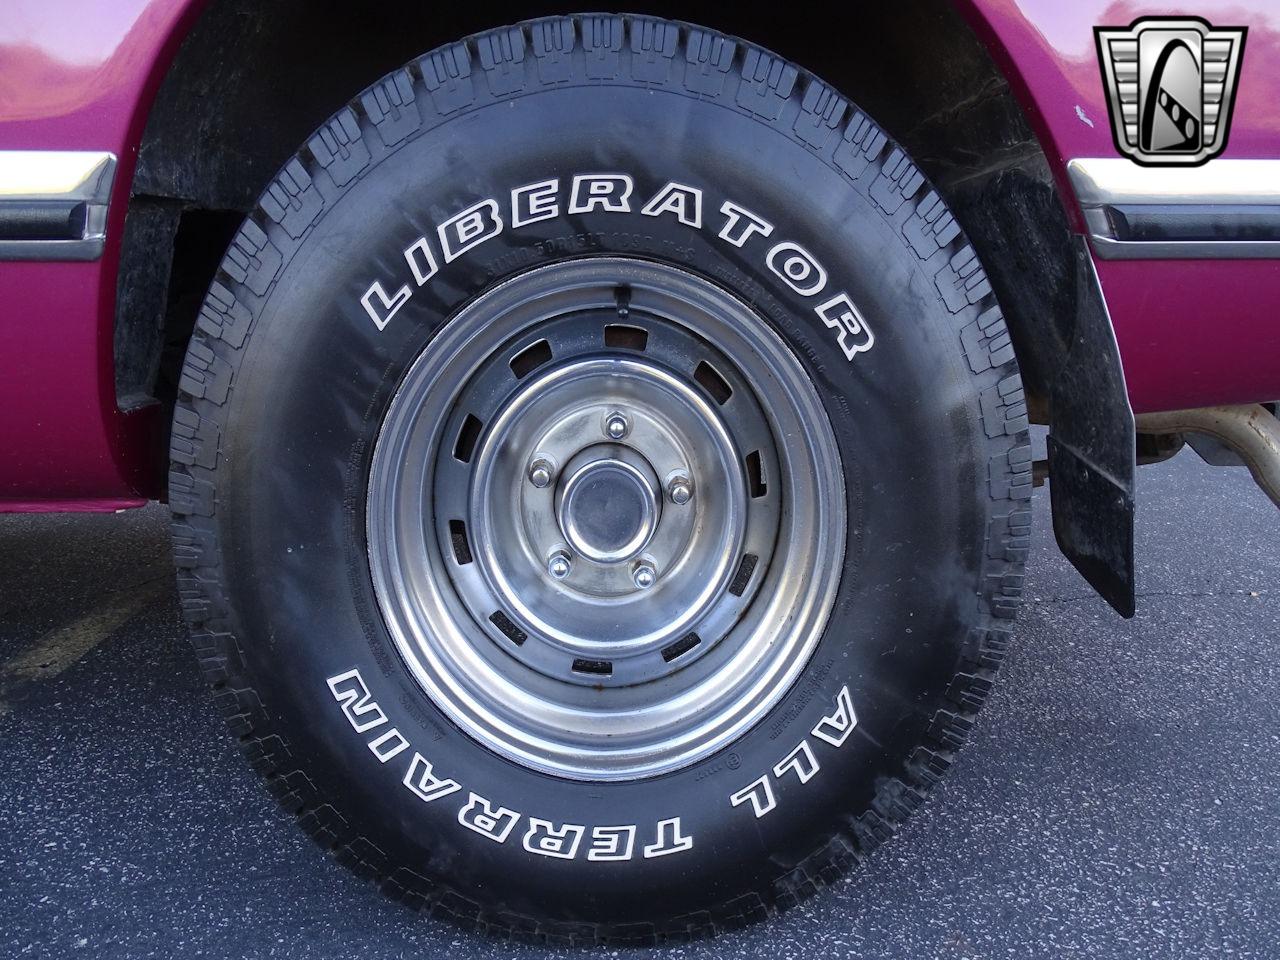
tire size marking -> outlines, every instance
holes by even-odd
[[[620,862],[638,858],[650,859],[688,851],[693,847],[694,838],[685,832],[679,815],[644,825],[643,833],[639,824],[597,825],[562,823],[525,814],[465,788],[456,780],[439,775],[433,762],[415,750],[374,698],[357,668],[327,678],[328,689],[351,726],[382,765],[402,755],[410,756],[400,784],[424,803],[434,803],[452,797],[457,805],[456,822],[466,829],[498,844],[512,843],[530,854],[554,859]]]
[[[748,803],[756,819],[762,818],[776,808],[778,804],[774,781],[781,785],[788,776],[793,776],[800,786],[808,783],[821,771],[821,765],[808,736],[776,762],[771,770],[729,795],[730,806],[737,807]],[[842,747],[856,727],[857,719],[847,685],[843,685],[835,699],[835,710],[824,717],[810,730],[810,736],[837,749]]]
[[[638,205],[640,215],[651,217],[669,216],[693,230],[713,229],[717,238],[742,251],[751,243],[767,269],[796,294],[806,299],[819,300],[813,309],[849,361],[872,348],[875,340],[872,330],[846,290],[834,289],[824,266],[802,245],[786,240],[765,245],[774,232],[774,225],[740,204],[726,198],[716,209],[723,219],[715,226],[704,222],[704,190],[672,180],[655,190],[643,204],[632,204],[636,189],[635,178],[625,173],[591,173],[571,176],[562,196],[562,179],[553,178],[516,186],[507,197],[482,199],[441,222],[436,229],[434,240],[445,265],[505,232],[560,216],[562,208],[571,216],[591,212],[631,214]],[[411,280],[391,290],[379,279],[371,282],[359,302],[380,332],[421,287],[437,274],[439,261],[429,233],[416,238],[402,250]]]

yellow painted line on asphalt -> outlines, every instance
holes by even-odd
[[[156,578],[115,594],[105,603],[67,625],[51,630],[0,667],[0,696],[32,682],[56,676],[75,664],[137,614],[160,598],[168,585],[166,578]],[[12,706],[0,699],[0,716],[8,713]]]

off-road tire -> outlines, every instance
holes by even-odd
[[[204,303],[185,359],[172,433],[169,491],[180,596],[197,657],[231,730],[273,793],[325,850],[399,900],[491,934],[557,942],[642,944],[702,937],[774,914],[838,879],[896,830],[955,759],[1005,655],[1028,550],[1030,462],[1022,384],[1000,310],[972,247],[911,159],[851,102],[807,72],[754,45],[694,26],[631,16],[570,16],[493,30],[436,50],[368,87],[315,133],[269,185],[235,237]],[[845,570],[829,625],[805,671],[764,719],[728,748],[671,774],[631,783],[594,784],[549,776],[495,755],[452,725],[409,675],[380,617],[367,560],[364,487],[379,425],[404,371],[449,315],[508,277],[568,258],[601,253],[673,262],[741,296],[795,349],[822,397],[845,458],[849,526]],[[390,295],[407,279],[403,247],[467,205],[533,181],[614,170],[635,175],[637,205],[669,181],[696,185],[708,195],[701,230],[668,215],[586,213],[503,233],[481,252],[449,262],[379,330],[360,300],[376,279]],[[531,857],[519,844],[526,819],[503,845],[460,828],[455,815],[470,792],[556,823],[611,824],[649,809],[649,824],[678,813],[694,847],[679,855],[616,864]],[[763,265],[762,247],[726,245],[711,222],[725,197],[751,208],[817,256],[858,305],[875,345],[848,357],[834,327]],[[788,774],[771,778],[774,807],[762,818],[728,800],[805,740],[823,763],[808,783]],[[432,805],[404,789],[405,765],[419,751],[463,788]],[[838,749],[811,732],[838,711],[846,688],[858,728]],[[410,747],[383,764],[372,739],[393,726]],[[364,734],[354,728],[373,702],[386,722]]]

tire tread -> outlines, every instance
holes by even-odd
[[[703,28],[637,16],[552,17],[494,30],[433,51],[371,85],[322,126],[269,184],[227,252],[203,306],[184,361],[171,443],[172,534],[181,602],[196,656],[227,724],[277,800],[331,856],[372,880],[388,895],[417,909],[490,935],[540,943],[640,945],[701,939],[776,914],[835,882],[895,832],[954,761],[956,751],[967,739],[1008,647],[1011,620],[1019,607],[1029,540],[1031,468],[1025,400],[1006,326],[978,258],[949,211],[914,163],[861,110],[812,75],[766,50]],[[991,515],[986,538],[984,588],[975,600],[982,625],[970,638],[947,694],[949,706],[936,712],[927,737],[895,778],[885,780],[869,810],[848,818],[844,829],[822,839],[807,857],[771,885],[705,911],[646,924],[616,925],[552,922],[491,908],[395,863],[351,826],[312,779],[295,767],[285,731],[277,729],[256,693],[229,622],[215,526],[217,465],[223,457],[225,410],[258,304],[330,200],[377,165],[375,160],[467,108],[561,84],[621,79],[716,102],[766,123],[824,159],[895,223],[954,317],[955,333],[975,384],[988,443]]]

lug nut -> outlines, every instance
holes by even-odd
[[[551,481],[553,472],[550,462],[544,458],[537,458],[530,465],[528,476],[530,482],[537,488],[546,488]]]
[[[633,580],[637,588],[642,589],[647,589],[655,583],[657,578],[657,574],[654,566],[646,562],[640,562],[634,567],[633,574]]]
[[[683,505],[689,503],[693,496],[693,487],[689,478],[683,475],[678,475],[670,480],[668,484],[668,496],[675,505]]]
[[[605,425],[605,432],[612,440],[621,440],[627,435],[630,426],[626,417],[620,413],[613,413],[607,417]]]
[[[548,565],[548,572],[555,580],[563,580],[570,574],[572,567],[571,557],[563,551],[557,551],[549,558]]]

